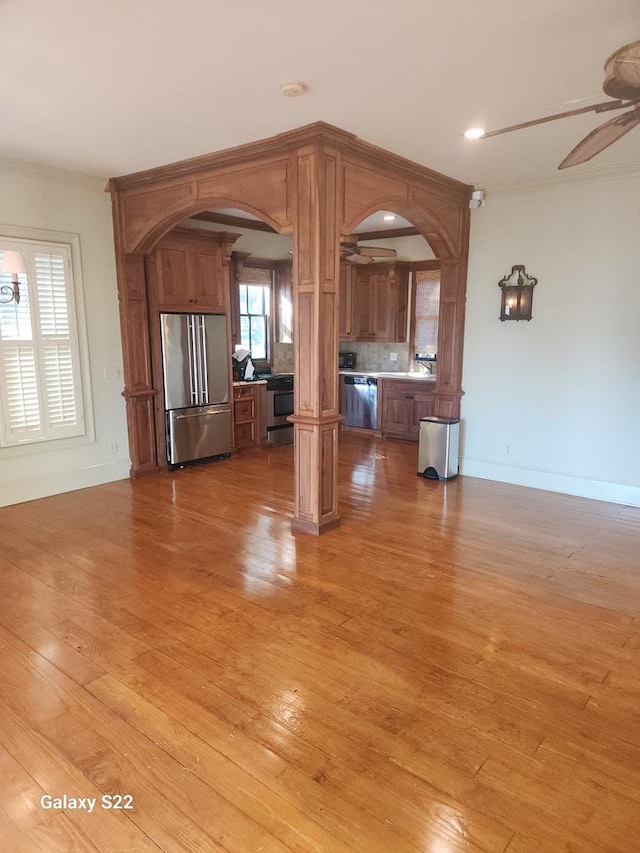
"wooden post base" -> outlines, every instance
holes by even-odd
[[[342,418],[337,415],[324,419],[316,419],[293,415],[290,419],[294,424],[295,458],[295,507],[292,528],[293,532],[304,532],[319,535],[338,526],[340,522],[337,510],[337,470],[338,428]]]

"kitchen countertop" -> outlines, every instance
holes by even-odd
[[[373,378],[407,380],[424,382],[426,381],[435,382],[437,376],[427,373],[404,372],[398,371],[393,372],[369,371],[363,371],[357,370],[340,370],[339,375],[365,376]]]

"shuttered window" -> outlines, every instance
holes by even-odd
[[[10,446],[81,435],[85,432],[80,365],[70,247],[65,244],[46,244],[0,237],[0,257],[7,251],[20,251],[25,259],[27,275],[19,274],[20,302],[0,303],[0,446]],[[0,285],[11,285],[11,275],[0,272]]]
[[[243,264],[238,268],[239,294],[240,345],[251,352],[252,360],[266,363],[270,362],[271,345],[270,332],[271,295],[273,274],[271,269],[262,267],[252,267]]]
[[[427,353],[437,354],[438,342],[438,326],[440,295],[440,272],[436,270],[422,270],[416,272],[414,276],[415,296],[415,316],[414,351],[416,359]]]

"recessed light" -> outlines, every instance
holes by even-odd
[[[465,138],[472,139],[477,139],[482,138],[485,134],[485,130],[482,128],[470,128],[464,132]]]
[[[305,83],[298,81],[290,81],[281,84],[281,92],[286,97],[297,97],[303,94],[306,89]]]
[[[383,216],[383,220],[386,221],[394,221],[396,218],[397,217],[393,214],[387,214]]]

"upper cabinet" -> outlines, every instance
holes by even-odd
[[[151,276],[154,281],[158,308],[162,311],[191,311],[219,313],[227,313],[229,309],[229,263],[231,248],[237,235],[226,232],[207,232],[206,236],[176,229],[159,242],[150,260]]]
[[[340,340],[379,342],[406,342],[408,287],[408,268],[403,263],[389,264],[378,263],[360,267],[345,263],[341,265],[340,296],[340,316],[339,320]]]
[[[355,287],[355,276],[356,270],[355,265],[343,262],[340,267],[339,296],[339,337],[340,341],[354,340],[355,336],[353,328],[353,295]]]

